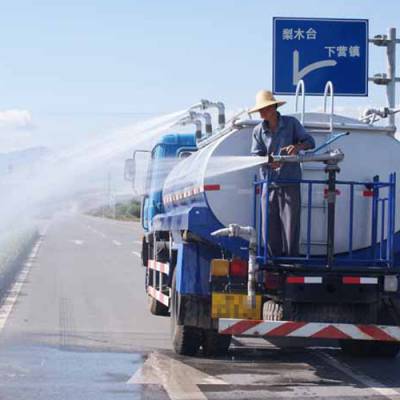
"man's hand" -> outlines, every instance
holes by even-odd
[[[299,149],[300,150],[298,145],[291,145],[281,148],[281,152],[279,153],[282,155],[294,155],[298,154]]]
[[[310,148],[307,144],[303,143],[298,143],[298,144],[286,146],[286,147],[281,148],[281,150],[280,154],[283,155],[295,155],[299,153],[299,151],[303,150],[307,150]]]

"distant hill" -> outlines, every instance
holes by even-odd
[[[8,174],[27,167],[32,166],[47,156],[51,153],[49,149],[43,146],[39,146],[37,147],[33,147],[18,151],[15,151],[7,153],[0,153],[0,175]]]

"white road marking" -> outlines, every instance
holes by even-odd
[[[81,245],[85,242],[83,240],[79,240],[73,239],[74,240],[70,240],[75,244],[77,245]]]
[[[152,352],[149,356],[147,360],[139,371],[138,371],[128,380],[127,384],[162,384],[169,396],[171,400],[207,400],[207,398],[197,385],[204,384],[213,385],[211,384],[222,385],[227,384],[224,380],[214,377],[185,364],[184,363],[157,352]]]
[[[104,234],[104,233],[97,230],[91,226],[90,225],[86,225],[88,229],[92,231],[92,232],[97,234],[102,237],[105,238],[108,236]]]
[[[18,297],[28,275],[33,262],[37,255],[40,247],[42,243],[42,239],[39,239],[35,246],[33,248],[26,262],[25,262],[22,270],[19,274],[14,284],[9,292],[7,297],[0,308],[0,333],[4,328]]]
[[[352,368],[342,361],[339,361],[332,356],[324,352],[314,352],[318,357],[333,367],[340,371],[364,385],[368,387],[368,389],[374,391],[380,395],[392,400],[399,399],[400,395],[400,388],[396,388],[399,390],[395,390],[392,388],[388,388],[383,384],[370,377],[363,374],[359,372],[355,372]]]
[[[112,240],[113,244],[117,246],[121,246],[122,244],[122,243],[116,240]]]
[[[137,244],[142,245],[142,241],[136,240],[132,242],[135,244]]]
[[[141,254],[139,252],[133,251],[132,250],[132,254],[133,254],[138,257],[141,258]]]

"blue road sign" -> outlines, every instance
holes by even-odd
[[[335,95],[350,96],[368,96],[368,20],[340,19],[284,18],[276,17],[273,21],[273,93],[287,95],[295,93],[297,82],[303,78],[307,95],[320,95],[324,93],[324,88],[327,81],[333,81]]]

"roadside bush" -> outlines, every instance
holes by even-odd
[[[21,228],[7,231],[0,234],[0,300],[10,286],[13,282],[15,277],[21,269],[23,265],[23,261],[31,250],[33,245],[38,238],[39,234],[36,227],[32,226],[25,226]]]
[[[132,200],[127,202],[120,202],[115,204],[115,207],[103,206],[95,210],[89,212],[90,215],[103,217],[112,218],[123,220],[135,220],[140,218],[140,211],[141,207],[140,203],[136,200]]]

